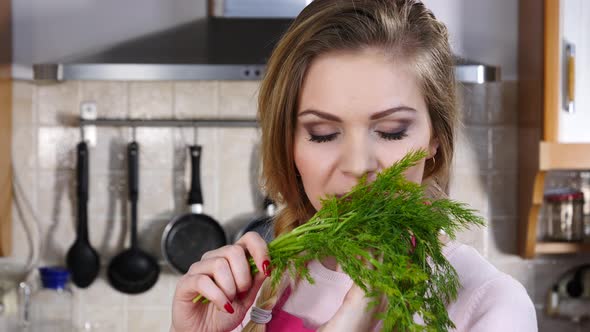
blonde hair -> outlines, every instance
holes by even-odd
[[[313,59],[320,55],[333,51],[359,51],[366,48],[377,48],[393,58],[401,58],[412,67],[417,75],[431,120],[433,136],[439,144],[435,157],[426,161],[423,181],[428,181],[432,191],[447,185],[449,167],[454,149],[454,132],[457,121],[456,99],[453,57],[450,48],[447,29],[421,2],[414,0],[314,0],[302,11],[276,46],[268,62],[267,69],[260,88],[258,103],[258,119],[261,127],[262,139],[261,147],[263,184],[268,195],[283,206],[275,219],[274,232],[276,236],[290,231],[310,218],[316,212],[307,197],[295,166],[293,144],[299,95],[306,71]],[[288,284],[284,283],[276,289],[272,289],[267,279],[255,306],[269,310],[273,308]],[[250,322],[244,331],[265,331],[267,326]]]

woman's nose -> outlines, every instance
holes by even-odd
[[[358,137],[351,137],[343,144],[344,146],[341,152],[340,164],[340,168],[343,173],[351,177],[359,178],[367,174],[369,178],[367,179],[370,181],[374,180],[375,175],[378,165],[376,155],[369,139],[356,136]]]

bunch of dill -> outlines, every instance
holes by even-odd
[[[305,264],[311,260],[320,260],[326,257],[334,257],[344,271],[371,299],[371,305],[377,305],[384,295],[387,301],[384,312],[379,313],[385,331],[445,331],[455,326],[446,313],[445,305],[456,298],[459,282],[457,273],[443,255],[439,235],[442,230],[453,240],[457,232],[471,225],[483,225],[483,219],[464,204],[447,199],[430,200],[425,195],[424,186],[407,180],[404,175],[405,171],[427,156],[421,149],[411,152],[390,167],[378,174],[376,180],[370,183],[363,179],[348,193],[341,198],[333,197],[322,200],[322,207],[309,221],[290,232],[282,235],[269,243],[269,253],[271,260],[273,286],[277,286],[286,271],[294,278],[305,278],[314,283]],[[423,318],[425,325],[419,325],[412,320],[415,312]]]

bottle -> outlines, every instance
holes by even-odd
[[[29,332],[69,332],[73,331],[73,294],[68,283],[70,275],[67,269],[60,267],[43,267],[39,269],[42,283],[42,287],[31,296],[30,309],[30,321]]]

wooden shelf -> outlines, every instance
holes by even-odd
[[[555,170],[590,170],[590,143],[560,143],[544,141],[540,143],[539,159],[540,165],[540,170],[546,171]]]
[[[583,243],[561,242],[537,242],[535,246],[535,254],[570,254],[584,252],[590,252],[590,243]]]

